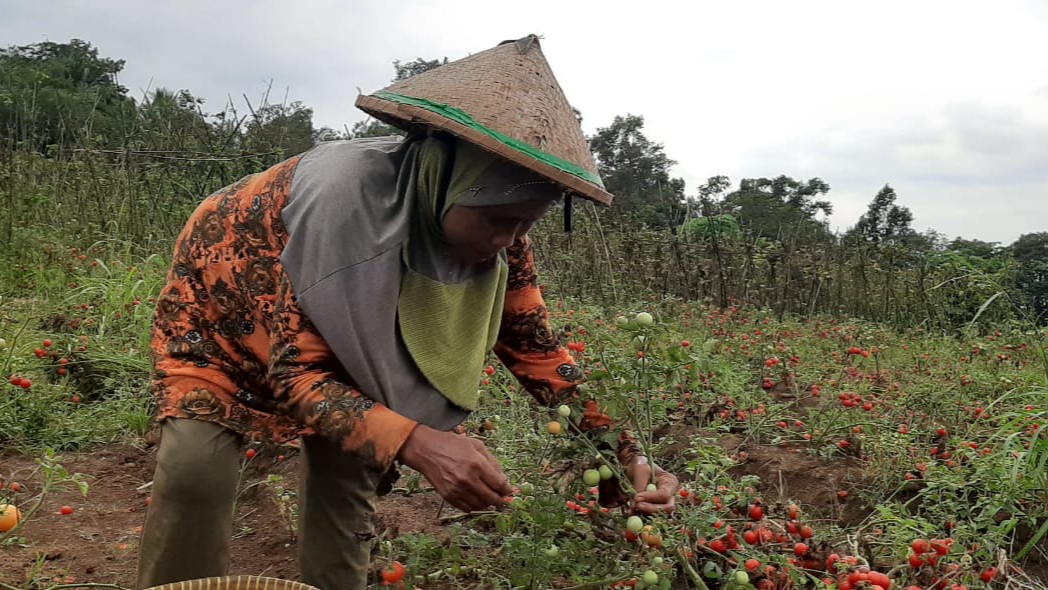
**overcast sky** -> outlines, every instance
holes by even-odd
[[[1025,232],[1048,231],[1048,0],[877,0],[626,1],[362,0],[181,0],[163,3],[138,0],[0,0],[0,44],[6,46],[81,38],[94,44],[104,56],[127,60],[120,80],[137,98],[151,88],[188,89],[218,111],[230,95],[241,110],[245,93],[255,101],[272,81],[276,99],[299,100],[314,108],[314,124],[341,128],[365,117],[352,105],[359,89],[368,93],[389,84],[394,59],[461,57],[534,32],[543,37],[542,47],[570,102],[582,111],[584,131],[591,134],[620,114],[644,115],[646,136],[663,144],[690,194],[711,175],[728,175],[735,186],[740,178],[785,175],[801,180],[818,176],[831,185],[832,227],[842,230],[853,225],[877,191],[888,182],[914,214],[914,228],[1008,244]]]

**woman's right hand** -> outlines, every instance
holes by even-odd
[[[467,512],[505,506],[505,497],[512,493],[509,482],[500,465],[481,441],[451,432],[440,431],[420,424],[413,431],[398,453],[400,462],[420,472],[436,489],[443,498],[457,508]]]

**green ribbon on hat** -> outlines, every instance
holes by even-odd
[[[459,108],[425,99],[406,96],[384,90],[375,92],[372,96],[393,102],[419,107],[437,114],[491,137],[512,148],[552,167],[590,182],[604,190],[604,184],[598,175],[568,161],[550,154],[522,141],[518,140],[487,127],[477,121],[467,112]]]

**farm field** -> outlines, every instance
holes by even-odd
[[[1043,588],[1048,580],[1048,441],[1042,433],[1048,411],[1048,333],[1017,322],[954,336],[818,316],[800,320],[741,305],[723,309],[669,299],[639,300],[630,308],[604,309],[557,297],[550,289],[546,296],[557,335],[588,371],[584,397],[565,408],[538,408],[495,360],[478,378],[485,404],[463,427],[463,435],[484,439],[518,490],[505,511],[462,514],[445,505],[418,475],[404,471],[390,494],[380,499],[376,523],[373,585],[426,588],[840,588]],[[166,262],[161,256],[141,259],[106,248],[97,251],[55,248],[44,266],[22,269],[38,297],[0,299],[0,506],[0,589],[129,587],[134,581],[138,535],[147,509],[157,439],[150,420],[148,328]],[[297,448],[245,444],[232,572],[296,579],[295,532]],[[608,443],[619,428],[630,428],[648,454],[682,481],[676,513],[639,520],[596,503],[597,491],[621,480]],[[573,427],[581,417],[604,419],[609,416],[608,432],[581,434]]]

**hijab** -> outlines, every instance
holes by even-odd
[[[384,138],[325,143],[303,156],[295,174],[290,199],[282,214],[290,237],[281,258],[301,307],[337,355],[349,379],[369,397],[406,416],[437,428],[451,428],[478,406],[477,387],[487,354],[495,343],[500,328],[508,271],[505,251],[484,262],[463,262],[451,256],[442,229],[443,218],[453,206],[489,207],[560,196],[555,184],[471,144],[445,136],[413,135],[405,139]]]

